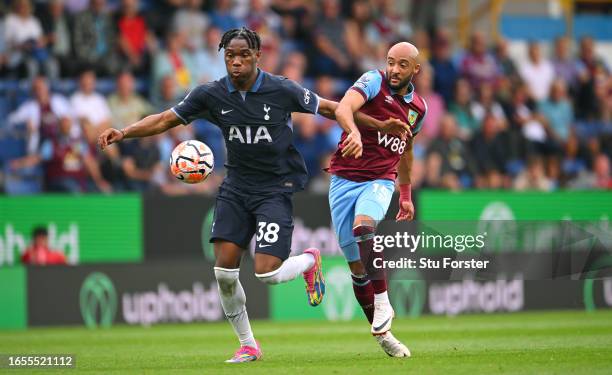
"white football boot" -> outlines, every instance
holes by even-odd
[[[374,312],[373,321],[371,327],[371,333],[374,335],[381,335],[390,330],[394,316],[394,311],[391,305],[388,301],[383,302],[374,302]]]
[[[380,335],[376,335],[375,337],[377,341],[386,354],[392,357],[410,357],[411,355],[410,351],[407,347],[394,337],[390,331],[388,331],[385,333]]]

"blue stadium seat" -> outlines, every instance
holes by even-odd
[[[546,16],[522,15],[502,15],[500,22],[500,31],[503,36],[510,39],[528,40],[553,41],[556,37],[565,35],[566,31],[565,18],[554,18]]]

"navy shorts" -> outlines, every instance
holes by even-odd
[[[246,250],[254,235],[256,240],[255,252],[273,255],[285,261],[290,255],[293,229],[293,216],[292,193],[283,192],[257,193],[247,193],[224,182],[219,189],[217,197],[210,241],[223,240],[234,243]]]

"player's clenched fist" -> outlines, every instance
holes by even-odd
[[[123,138],[123,132],[114,128],[110,128],[103,131],[98,138],[98,146],[103,150],[108,146],[114,143],[121,141]]]
[[[363,152],[363,148],[361,140],[361,136],[358,131],[354,131],[349,133],[345,139],[342,144],[342,157],[353,157],[356,159],[361,157]]]

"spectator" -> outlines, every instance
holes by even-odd
[[[541,157],[537,156],[530,156],[528,160],[527,167],[523,172],[518,175],[514,182],[514,189],[521,191],[528,190],[534,190],[547,192],[553,190],[554,186],[553,182],[545,174],[544,163]]]
[[[546,123],[542,116],[535,112],[533,103],[529,99],[527,85],[521,85],[515,89],[512,105],[512,118],[515,129],[520,129],[523,138],[526,142],[527,153],[548,154],[555,152],[554,145],[550,140],[546,131]],[[521,144],[516,144],[511,148],[515,151],[522,149]]]
[[[425,101],[427,105],[427,115],[423,121],[423,127],[419,135],[422,140],[427,143],[438,136],[440,129],[440,121],[445,113],[445,106],[444,101],[441,96],[433,91],[433,71],[431,67],[427,65],[422,65],[420,72],[415,78],[415,86],[418,93]]]
[[[272,8],[281,18],[281,23],[280,36],[283,43],[282,47],[283,51],[304,51],[307,44],[310,43],[310,25],[311,18],[309,15],[309,8],[313,5],[303,1],[289,2],[282,0],[273,0]]]
[[[196,69],[194,60],[188,52],[186,48],[186,38],[184,34],[179,32],[172,32],[167,37],[166,48],[158,51],[155,56],[153,62],[151,91],[154,98],[159,92],[159,88],[160,80],[166,76],[172,76],[180,91],[187,91],[195,87],[197,83],[196,78]]]
[[[608,156],[604,154],[599,154],[595,159],[593,168],[594,182],[593,187],[599,189],[612,189],[612,178],[610,168],[610,160]]]
[[[139,138],[130,142],[125,145],[125,149],[123,153],[125,156],[122,163],[123,172],[128,179],[127,183],[130,190],[143,192],[152,189],[156,184],[157,179],[154,177],[161,172],[160,152],[156,141],[157,137],[146,137],[144,138]]]
[[[32,243],[21,256],[21,261],[23,264],[30,265],[44,266],[49,265],[66,265],[67,263],[65,255],[61,252],[51,250],[48,243],[48,233],[46,228],[39,226],[40,227],[35,227],[32,233]]]
[[[314,119],[318,129],[325,137],[327,141],[327,146],[322,148],[321,154],[325,149],[335,150],[341,137],[343,130],[336,122],[323,116],[317,115]],[[315,82],[315,92],[321,97],[331,100],[338,101],[342,98],[338,96],[335,89],[335,82],[332,76],[319,76]]]
[[[558,143],[563,144],[567,142],[574,119],[572,105],[567,96],[567,89],[565,81],[558,78],[552,84],[549,97],[538,104],[538,110],[544,117],[547,121],[547,128],[550,132],[550,136]]]
[[[601,58],[596,55],[595,48],[595,43],[592,37],[586,36],[580,40],[579,64],[581,64],[581,68],[585,69],[589,72],[590,76],[594,76],[597,68],[600,67],[607,71],[608,69],[605,63]]]
[[[419,51],[419,57],[426,61],[429,61],[431,57],[430,44],[430,39],[429,34],[426,30],[422,29],[417,29],[412,38],[415,46]]]
[[[477,31],[472,34],[470,39],[469,50],[461,62],[461,72],[464,77],[468,79],[473,88],[478,88],[482,82],[494,83],[500,75],[500,72],[495,58],[487,52],[485,37],[481,32]]]
[[[139,0],[122,0],[121,10],[117,22],[118,37],[120,50],[126,62],[132,70],[141,73],[147,72],[148,64],[149,53],[155,49],[155,39],[148,26],[145,17],[139,13]]]
[[[102,176],[98,165],[90,150],[89,146],[84,138],[72,135],[73,121],[68,117],[61,117],[59,124],[59,131],[57,135],[46,139],[41,145],[39,157],[40,161],[44,163],[45,169],[45,183],[47,191],[56,192],[82,193],[94,190],[90,182],[90,177],[99,191],[106,192],[112,192],[111,186]]]
[[[186,46],[192,51],[203,48],[204,46],[202,36],[208,27],[210,23],[208,16],[202,11],[202,0],[186,0],[184,6],[174,13],[172,22],[174,32],[184,35],[186,38]]]
[[[395,0],[375,0],[373,8],[375,12],[378,11],[375,15],[375,19],[374,24],[383,41],[383,44],[390,45],[399,40],[404,40],[409,39],[413,32],[410,23],[396,11]]]
[[[217,80],[227,75],[223,53],[218,50],[218,45],[220,42],[222,35],[220,29],[215,26],[210,26],[206,31],[204,36],[205,42],[205,47],[195,52],[195,67],[206,67],[206,69],[196,69],[196,79],[197,83],[203,83]]]
[[[81,73],[79,81],[79,90],[72,95],[70,102],[74,112],[74,116],[78,119],[84,132],[86,141],[91,144],[95,144],[98,136],[102,131],[111,126],[111,113],[105,97],[95,91],[96,87],[96,76],[94,70],[86,70]]]
[[[275,34],[269,33],[263,38],[261,42],[262,44],[261,48],[263,52],[259,60],[259,68],[265,71],[270,72],[274,74],[278,74],[280,69],[281,61],[281,57],[280,42],[278,38]]]
[[[433,55],[430,62],[434,72],[434,83],[433,85],[434,91],[441,95],[447,105],[451,103],[453,98],[453,94],[458,77],[458,73],[453,61],[452,60],[452,48],[449,31],[446,29],[439,29],[436,34],[433,50]]]
[[[359,0],[352,3],[352,15],[346,24],[346,39],[352,58],[357,58],[357,64],[360,71],[366,71],[379,68],[385,65],[386,59],[387,45],[383,44],[379,34],[372,22],[372,17],[370,4],[364,0]]]
[[[509,54],[509,50],[508,41],[502,38],[499,38],[495,46],[495,58],[498,65],[498,70],[502,76],[507,77],[514,81],[518,80],[518,72],[515,64]]]
[[[180,97],[174,77],[169,74],[161,79],[159,87],[159,93],[154,96],[153,104],[155,109],[154,112],[160,113],[176,105],[177,101]]]
[[[294,125],[294,134],[295,132],[294,142],[295,146],[304,158],[305,164],[310,177],[315,177],[321,173],[320,166],[322,156],[336,149],[330,145],[325,135],[319,127],[314,117],[306,114],[298,113],[292,114],[292,121]]]
[[[115,74],[118,70],[118,56],[116,52],[115,31],[113,20],[107,10],[106,0],[91,0],[89,9],[75,16],[73,33],[74,51],[77,63],[81,67],[88,66],[93,68],[98,75],[110,75]]]
[[[479,95],[477,101],[472,102],[471,108],[472,116],[480,124],[484,119],[486,114],[490,113],[495,116],[501,127],[504,128],[506,124],[506,119],[504,111],[500,103],[496,101],[494,96],[495,94],[494,89],[492,84],[486,82],[482,82],[479,88]]]
[[[64,10],[64,4],[63,0],[51,0],[41,19],[45,41],[48,47],[49,51],[53,56],[56,62],[53,66],[54,69],[58,69],[57,64],[59,65],[60,72],[53,72],[50,75],[54,77],[61,76],[71,76],[74,72],[74,61],[72,55],[72,49],[71,45],[72,41],[72,25],[70,20]]]
[[[113,128],[121,129],[141,119],[152,112],[152,106],[142,97],[134,92],[134,78],[130,72],[122,72],[117,78],[117,92],[111,95],[108,100],[109,106],[111,112],[112,124]]]
[[[235,28],[239,28],[241,25],[238,19],[232,14],[233,8],[233,0],[216,0],[214,9],[210,12],[211,24],[218,28],[224,32],[231,29]]]
[[[497,117],[489,113],[484,117],[481,129],[475,134],[470,143],[470,148],[476,164],[477,172],[475,186],[481,188],[498,189],[504,187],[504,172],[506,161],[506,146],[503,137],[500,133],[502,131],[501,126]]]
[[[560,36],[555,40],[554,45],[553,64],[555,76],[564,80],[572,91],[575,90],[579,73],[578,65],[576,61],[572,59],[570,54],[571,42],[569,38],[564,36]]]
[[[466,79],[462,78],[456,81],[454,100],[449,107],[449,112],[456,120],[459,127],[459,133],[462,138],[465,139],[469,138],[472,133],[479,127],[479,123],[475,118],[472,111],[472,93],[470,84]]]
[[[431,144],[428,150],[426,162],[426,184],[431,187],[438,187],[452,190],[456,190],[471,186],[472,176],[476,175],[474,165],[468,145],[464,141],[459,138],[455,119],[450,115],[444,115],[440,121],[440,137],[435,138]]]
[[[353,71],[353,60],[350,53],[347,41],[347,26],[345,21],[340,14],[340,8],[337,0],[323,0],[321,5],[322,9],[321,14],[318,18],[317,26],[315,31],[314,40],[319,55],[315,62],[315,69],[317,73],[335,76],[346,77],[350,76]]]
[[[542,57],[541,49],[539,44],[535,42],[531,42],[528,47],[528,61],[521,65],[519,72],[523,80],[527,85],[529,89],[530,95],[534,100],[539,101],[546,99],[550,91],[550,87],[554,78],[554,67],[550,61]]]
[[[13,113],[9,117],[9,124],[16,124],[25,123],[28,128],[27,154],[33,154],[37,152],[40,142],[45,139],[56,135],[59,128],[59,119],[62,117],[71,117],[72,115],[69,103],[64,97],[58,94],[51,94],[49,90],[48,83],[44,77],[38,77],[32,80],[31,88],[33,98],[24,103]]]
[[[28,76],[32,77],[40,73],[41,66],[45,66],[48,75],[55,72],[50,66],[50,60],[48,52],[45,47],[45,40],[42,27],[40,22],[32,13],[32,3],[28,0],[13,0],[13,11],[7,15],[4,24],[4,37],[7,47],[9,63],[8,64],[9,68],[20,77]]]
[[[561,184],[565,185],[567,182],[567,186],[571,188],[586,188],[590,186],[590,174],[586,171],[589,158],[588,154],[581,145],[578,138],[575,134],[570,134],[568,139],[564,146],[565,153],[561,164],[562,176],[563,178]]]
[[[257,32],[260,36],[265,38],[269,34],[278,35],[281,31],[281,19],[269,6],[270,0],[249,0],[250,4],[250,8],[248,13],[245,18],[244,22],[246,27]]]
[[[602,66],[599,67],[595,82],[595,96],[597,100],[598,114],[598,120],[604,124],[612,124],[612,75],[608,74]]]

